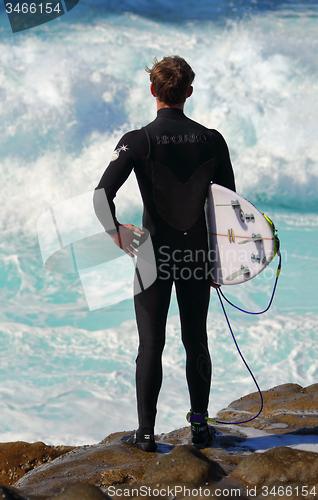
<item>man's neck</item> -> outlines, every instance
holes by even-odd
[[[156,98],[157,104],[157,111],[161,110],[159,109],[170,108],[181,109],[183,111],[185,102],[183,103],[175,105],[168,105],[162,102],[157,99]]]

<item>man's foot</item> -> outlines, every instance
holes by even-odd
[[[195,446],[199,448],[204,448],[210,445],[216,432],[215,428],[212,426],[210,426],[206,423],[201,424],[197,424],[191,423],[192,444]]]
[[[128,436],[123,436],[122,439],[123,443],[127,444],[138,449],[142,450],[146,452],[155,452],[157,448],[154,437],[155,434],[145,433],[139,429],[137,431]]]
[[[204,448],[208,446],[211,442],[216,432],[215,428],[213,426],[209,426],[207,422],[209,420],[208,416],[208,412],[202,413],[193,412],[191,409],[186,418],[191,423],[191,427],[192,441],[193,445],[199,448]]]

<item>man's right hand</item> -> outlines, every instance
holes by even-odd
[[[128,255],[133,258],[133,257],[138,255],[138,248],[139,244],[138,241],[144,233],[141,229],[131,224],[121,224],[118,231],[115,235],[110,235],[115,244],[120,248]]]

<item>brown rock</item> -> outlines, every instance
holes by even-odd
[[[188,426],[178,429],[173,430],[168,433],[158,436],[158,440],[163,444],[168,443],[168,445],[176,446],[179,445],[191,444],[191,428],[189,424]]]
[[[209,480],[218,481],[227,474],[218,463],[211,460],[194,447],[187,445],[175,447],[168,455],[158,456],[148,467],[142,479],[146,483],[154,483],[162,481],[168,482],[202,484]]]
[[[101,489],[91,484],[74,484],[66,489],[65,491],[51,498],[55,500],[105,500],[111,498],[107,494],[101,491]]]
[[[28,495],[26,496],[17,489],[13,487],[0,486],[0,491],[1,499],[6,500],[75,500],[110,500],[110,497],[106,493],[102,492],[100,488],[90,484],[76,484],[69,487],[64,491],[56,496],[56,495],[47,497],[49,496]]]
[[[317,383],[306,387],[305,389],[308,394],[312,394],[317,395],[318,393],[318,383]]]
[[[228,475],[230,474],[241,460],[246,457],[246,450],[236,448],[237,444],[245,440],[246,436],[240,432],[239,426],[230,429],[226,426],[216,426],[217,431],[211,444],[208,448],[204,449],[200,451],[210,459],[219,463]],[[186,426],[186,427],[169,432],[160,436],[157,442],[166,446],[177,446],[191,444],[191,430],[190,426]]]
[[[286,447],[279,447],[268,450],[266,453],[255,453],[242,460],[231,476],[236,478],[246,484],[258,487],[278,481],[283,483],[294,482],[302,482],[305,484],[313,484],[317,481],[318,461],[318,454],[316,453],[293,449]]]
[[[219,448],[210,448],[202,451],[202,453],[212,460],[220,464],[221,466],[227,474],[231,474],[235,470],[237,466],[246,456],[246,451],[238,449],[229,451],[225,449]]]
[[[316,412],[318,405],[318,383],[304,388],[297,384],[284,384],[263,392],[264,405],[262,413],[257,419],[242,425],[252,426],[264,430],[268,430],[273,433],[278,432],[280,433],[286,429],[290,432],[302,427],[313,427],[318,426],[318,416]],[[254,392],[233,402],[225,409],[220,411],[217,416],[218,420],[229,421],[247,420],[258,413],[260,406],[260,397],[258,392]]]
[[[156,455],[155,453],[146,453],[140,450],[132,448],[121,443],[120,437],[126,433],[117,433],[108,438],[109,443],[86,446],[79,447],[49,463],[32,471],[17,482],[15,486],[27,494],[52,495],[60,493],[67,487],[76,483],[90,483],[104,488],[112,484],[133,482],[140,481],[147,467],[151,461]]]
[[[266,494],[266,499],[271,500],[277,500],[277,498],[284,500],[296,499],[298,500],[306,498],[306,500],[315,500],[318,493],[318,487],[317,487],[303,483],[297,482],[288,483],[288,484],[280,482],[275,482],[268,485],[259,488],[258,493],[256,497],[257,500],[264,499]]]
[[[5,485],[12,485],[25,475],[29,471],[62,455],[73,449],[73,447],[57,446],[50,446],[41,442],[29,443],[19,441],[17,442],[0,443],[0,484]]]
[[[6,486],[0,486],[0,494],[2,499],[7,500],[29,500],[19,492],[13,488]]]
[[[142,498],[146,500],[162,498],[169,500],[176,498],[180,500],[184,498],[187,500],[197,500],[200,498],[217,498],[221,500],[238,499],[245,500],[246,496],[244,495],[242,486],[238,481],[226,477],[219,483],[199,485],[192,483],[187,483],[183,482],[173,483],[162,481],[158,483],[145,483],[133,485],[119,486],[109,488],[110,497],[114,500],[121,500],[124,498],[133,498],[138,499]]]
[[[259,489],[264,485],[312,485],[318,465],[317,460],[318,454],[287,448],[276,448],[260,454],[251,452],[244,444],[246,425],[230,426],[217,424],[215,436],[209,448],[199,451],[191,445],[191,432],[189,426],[155,437],[159,444],[158,453],[146,453],[123,444],[120,439],[125,433],[111,434],[100,443],[92,446],[82,446],[65,453],[67,448],[49,447],[41,443],[10,443],[11,450],[16,449],[16,459],[18,464],[23,464],[27,467],[23,471],[29,471],[15,485],[16,489],[9,488],[7,495],[19,495],[16,499],[39,500],[46,498],[74,499],[74,491],[93,496],[93,500],[101,498],[102,490],[115,484],[121,498],[120,491],[136,489],[148,485],[165,485],[181,484],[195,487],[203,484],[213,493],[213,488],[226,487],[232,480],[242,487],[252,488],[257,484]],[[318,384],[303,388],[296,384],[285,384],[264,392],[264,410],[260,417],[249,424],[268,433],[295,434],[318,434],[318,418],[316,414],[318,403]],[[244,414],[248,419],[259,410],[259,394],[255,393],[234,402],[219,414],[223,420],[241,420]],[[29,462],[21,462],[25,445],[35,449],[36,445],[64,453],[53,460],[53,455],[46,461],[41,454],[23,458]],[[10,475],[9,480],[14,482],[19,471],[10,461],[2,464],[3,476]],[[255,498],[258,491],[249,497]],[[223,496],[230,498],[230,493]],[[225,472],[231,475],[224,477]],[[8,461],[5,452],[3,456]],[[37,458],[42,456],[42,462]],[[6,471],[4,465],[8,466]]]

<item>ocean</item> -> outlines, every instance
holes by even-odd
[[[281,241],[282,269],[273,305],[264,316],[249,317],[226,306],[240,349],[263,390],[289,382],[307,386],[318,382],[318,312],[317,308],[318,256],[318,93],[318,3],[306,1],[210,0],[112,1],[82,0],[65,16],[28,30],[13,34],[2,3],[0,7],[0,165],[1,192],[0,289],[0,394],[1,414],[0,441],[43,441],[48,444],[82,445],[98,442],[111,432],[136,429],[137,424],[134,375],[138,342],[132,297],[105,307],[91,309],[79,274],[58,274],[44,269],[37,228],[38,219],[50,208],[94,190],[118,141],[125,132],[143,126],[157,116],[144,67],[166,55],[179,54],[190,63],[196,74],[193,96],[186,102],[185,113],[191,118],[220,131],[228,143],[236,179],[237,191],[273,219]],[[242,362],[231,339],[216,293],[212,290],[208,326],[213,373],[209,412],[211,417],[234,400],[257,389]],[[181,343],[177,304],[173,294],[169,315],[164,363],[164,381],[159,401],[156,432],[166,432],[185,425],[189,404],[185,375],[185,354]],[[277,264],[277,257],[262,274],[245,284],[223,288],[223,292],[239,306],[255,311],[266,307],[271,295]],[[133,173],[115,198],[119,221],[141,225],[141,200]]]

